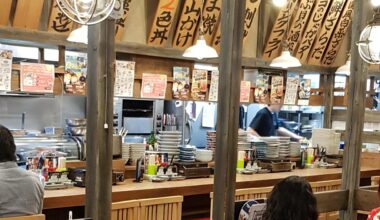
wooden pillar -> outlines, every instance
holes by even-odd
[[[111,219],[112,185],[112,149],[113,127],[113,97],[114,93],[113,88],[114,81],[115,47],[115,24],[114,20],[108,19],[100,23],[89,26],[88,37],[88,60],[87,97],[87,150],[86,155],[87,159],[86,166],[86,216],[94,220],[107,220]]]
[[[334,102],[334,87],[335,77],[335,73],[330,72],[329,74],[325,75],[323,75],[325,80],[324,81],[324,86],[323,84],[324,92],[324,120],[323,127],[326,128],[332,128],[332,114]]]
[[[367,66],[359,55],[358,49],[356,44],[359,40],[361,29],[362,31],[366,24],[366,16],[368,13],[368,1],[354,1],[354,14],[352,28],[351,51],[351,71],[349,82],[349,90],[345,137],[345,144],[343,168],[342,179],[342,188],[349,191],[347,210],[340,212],[340,219],[351,220],[355,220],[357,216],[354,209],[355,203],[355,191],[359,188],[360,168],[360,160],[362,141],[362,135],[364,123],[365,107],[365,98],[367,74]]]
[[[243,33],[245,9],[245,1],[237,0],[222,0],[221,25],[221,52],[219,60],[219,67],[220,73],[219,84],[218,107],[217,118],[218,116],[217,135],[217,145],[215,163],[213,213],[213,218],[218,220],[227,219],[234,219],[234,203],[236,176],[237,156],[238,120],[239,115],[240,79],[242,48]]]
[[[58,46],[58,51],[59,55],[58,62],[58,67],[65,67],[65,46]]]
[[[45,62],[44,49],[45,48],[38,48],[38,63],[44,63]]]

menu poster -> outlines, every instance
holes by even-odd
[[[11,91],[11,81],[12,63],[12,51],[10,50],[0,50],[0,91]]]
[[[46,93],[53,93],[55,74],[54,70],[54,65],[45,64],[29,63],[21,63],[20,72],[20,86],[21,91],[25,92]]]
[[[135,74],[135,62],[129,61],[121,61],[117,60],[116,63],[116,68],[115,81],[114,88],[115,96],[132,97],[133,97],[134,82]]]
[[[283,96],[283,92],[284,88],[283,83],[283,77],[281,76],[272,76],[271,81],[271,95],[270,100],[271,104],[281,104]]]
[[[65,70],[66,72],[64,76],[64,89],[66,93],[70,94],[74,94],[85,95],[86,89],[87,63],[87,54],[83,53],[72,52],[68,53],[68,51],[65,55]]]
[[[286,86],[286,90],[284,100],[284,104],[287,105],[296,105],[298,87],[299,83],[299,75],[292,73],[288,73],[287,78]]]
[[[151,98],[164,99],[165,97],[166,90],[167,84],[167,75],[161,74],[159,74],[143,73],[142,80],[141,98]]]
[[[242,103],[246,103],[250,101],[250,97],[251,83],[250,81],[241,81],[240,98],[240,102]]]
[[[192,82],[191,95],[194,101],[195,100],[203,101],[206,99],[207,89],[207,78],[208,74],[207,70],[200,70],[194,69],[193,71]]]
[[[300,89],[298,95],[298,105],[307,105],[309,104],[309,100],[311,92],[311,80],[309,79],[301,79],[300,84]]]
[[[213,70],[211,73],[211,81],[209,97],[209,101],[216,102],[218,101],[218,93],[219,75],[219,71],[217,70]]]
[[[185,100],[189,99],[190,82],[189,75],[189,68],[187,67],[173,67],[173,98],[176,99],[185,99]]]
[[[254,94],[255,96],[255,102],[267,104],[269,100],[268,88],[269,80],[269,76],[267,75],[259,74],[256,79],[256,86]]]

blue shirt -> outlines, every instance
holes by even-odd
[[[38,175],[18,167],[16,162],[4,162],[0,164],[0,217],[6,217],[28,215],[38,214],[42,212],[44,191],[43,185]]]
[[[258,112],[250,124],[250,127],[256,131],[260,136],[276,136],[276,132],[279,127],[278,119],[276,114],[273,113],[266,107],[262,109],[258,111]]]

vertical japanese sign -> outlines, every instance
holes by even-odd
[[[240,102],[243,103],[248,103],[250,100],[251,82],[249,81],[241,81],[240,94]]]
[[[334,30],[344,6],[346,0],[334,0],[331,6],[326,19],[325,20],[321,28],[322,28],[312,48],[309,60],[309,64],[316,65],[320,65],[321,62],[323,57],[324,52],[327,47],[331,36]]]
[[[12,63],[12,51],[8,50],[0,50],[0,91],[11,91],[11,81]]]
[[[53,93],[54,85],[54,73],[55,75],[54,65],[43,64],[29,63],[21,63],[20,74],[20,90],[24,92],[47,93]]]
[[[290,29],[287,38],[289,46],[289,50],[292,54],[295,51],[298,44],[302,36],[307,23],[311,14],[314,3],[317,0],[301,0],[300,4],[295,17],[294,18]]]
[[[186,100],[189,99],[190,82],[189,73],[189,68],[187,67],[173,67],[173,89],[172,87],[173,93],[173,98],[178,99]]]
[[[69,54],[68,51],[65,55],[65,66],[64,85],[64,89],[66,93],[71,94],[85,95],[86,91],[87,64],[87,54],[83,53],[70,52]]]
[[[159,74],[157,74],[143,73],[142,80],[141,97],[144,98],[154,98],[163,99],[165,98],[167,83],[167,75]]]
[[[254,92],[255,98],[255,102],[260,103],[268,103],[269,99],[269,93],[268,89],[269,85],[269,76],[267,75],[259,74],[256,79],[255,91]]]
[[[176,32],[175,36],[173,40],[173,47],[176,48],[186,48],[192,45],[197,26],[198,26],[198,20],[200,16],[200,12],[202,5],[202,0],[186,0],[182,10],[181,16],[178,23]]]
[[[207,44],[211,45],[219,23],[219,21],[221,10],[221,6],[222,0],[206,0],[205,5],[203,11],[203,22],[198,25],[202,25],[204,34],[204,37],[207,43]],[[196,37],[197,36],[198,37],[200,33],[199,32],[199,28],[198,28]]]
[[[311,80],[309,79],[301,79],[300,84],[300,89],[298,95],[298,105],[308,105],[311,93]]]
[[[267,42],[266,43],[263,55],[263,59],[270,60],[280,55],[281,50],[282,46],[282,42],[285,37],[286,30],[288,29],[289,23],[291,20],[292,15],[295,8],[298,0],[290,0],[286,3],[288,4],[282,8],[276,20],[269,37]]]
[[[150,33],[147,40],[148,45],[157,46],[165,46],[169,36],[171,28],[179,2],[178,0],[160,0],[156,11],[156,15],[155,15]]]
[[[133,97],[134,82],[135,74],[135,62],[129,61],[121,61],[117,60],[116,63],[116,74],[114,87],[115,89],[115,96],[132,97]]]
[[[246,40],[250,30],[252,29],[254,19],[258,13],[259,8],[261,1],[262,0],[246,0],[246,8],[245,15],[244,26],[243,45],[245,41]],[[218,52],[220,51],[221,35],[221,25],[218,25],[218,27],[215,36],[213,40],[212,45]]]
[[[307,27],[300,42],[300,44],[297,49],[297,51],[294,55],[299,59],[300,59],[301,63],[306,63],[307,60],[312,47],[321,25],[330,4],[331,0],[316,0],[316,4],[315,5]]]
[[[191,95],[194,100],[198,100],[203,101],[206,99],[207,92],[207,88],[208,82],[207,83],[208,77],[207,79],[208,74],[207,70],[198,70],[194,69],[193,72],[192,76],[192,80]]]
[[[219,71],[217,70],[213,70],[211,73],[211,80],[209,96],[209,101],[212,101],[217,102],[218,100],[218,94],[219,76]]]
[[[116,36],[115,37],[116,40],[121,41],[123,37],[125,28],[125,24],[130,8],[130,4],[132,0],[120,0],[116,1],[119,2],[121,8],[119,9],[122,11],[121,16],[120,18],[116,19],[115,24],[115,32]],[[114,10],[116,10],[115,8]]]
[[[353,0],[348,0],[348,1],[341,16],[337,26],[335,29],[329,44],[322,61],[322,65],[329,65],[333,64],[337,56],[340,47],[343,41],[346,34],[352,18],[354,12],[353,9]]]
[[[52,1],[53,3],[53,5],[51,13],[49,18],[48,31],[51,32],[56,32],[66,34],[68,34],[72,31],[74,22],[68,17],[60,10],[56,1]]]
[[[287,78],[286,84],[286,88],[284,100],[284,104],[287,105],[294,105],[296,104],[297,96],[299,81],[299,76],[296,74],[292,73],[288,73]]]
[[[270,102],[273,104],[281,104],[283,96],[283,89],[284,91],[283,82],[283,77],[281,76],[272,76],[271,79],[271,91]]]

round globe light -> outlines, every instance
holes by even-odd
[[[273,0],[273,4],[277,7],[282,7],[286,5],[287,1],[288,0]]]
[[[380,15],[378,11],[374,14],[374,19],[365,27],[361,33],[359,42],[357,43],[360,56],[366,62],[372,64],[380,64]]]

